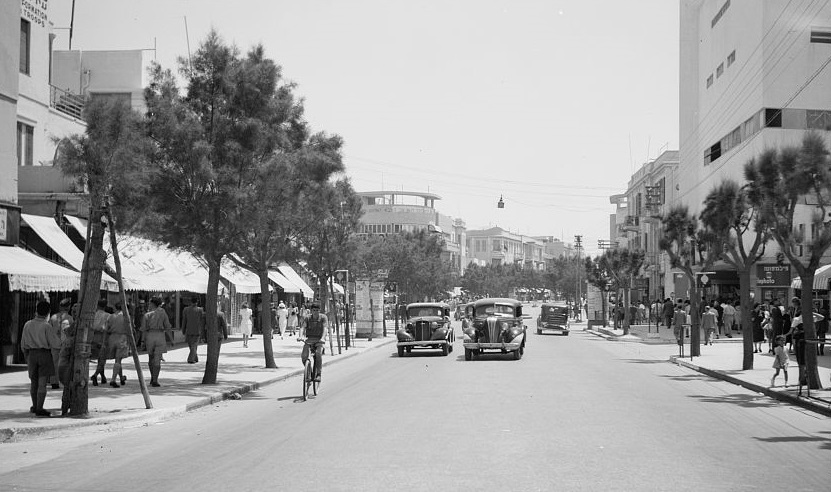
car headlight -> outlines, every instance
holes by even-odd
[[[432,322],[430,322],[430,329],[433,330],[437,329],[438,327],[438,323],[434,321]]]

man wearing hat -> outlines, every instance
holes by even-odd
[[[326,315],[320,313],[320,305],[314,302],[311,307],[311,315],[305,319],[300,328],[300,335],[298,339],[305,339],[304,345],[301,354],[301,359],[304,365],[309,356],[310,348],[314,349],[315,380],[319,382],[322,368],[322,355],[326,340],[328,339],[328,319]]]
[[[49,323],[56,332],[62,343],[67,339],[67,332],[73,321],[72,317],[69,313],[71,302],[71,298],[63,298],[59,304],[59,312],[51,316]],[[60,345],[56,348],[52,348],[52,354],[55,371],[55,375],[50,378],[52,389],[59,389],[59,384],[58,371],[60,355]]]

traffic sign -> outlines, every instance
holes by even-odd
[[[348,270],[336,270],[334,274],[334,280],[338,283],[342,285],[345,285],[348,281],[349,276],[348,274]]]

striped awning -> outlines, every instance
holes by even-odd
[[[80,274],[20,248],[16,246],[0,246],[0,274],[8,275],[9,291],[35,292],[66,291],[78,290],[80,285]]]
[[[829,290],[829,279],[831,279],[831,265],[825,265],[818,268],[815,273],[813,284],[813,290]],[[801,289],[802,287],[801,278],[797,276],[792,279],[791,289]]]

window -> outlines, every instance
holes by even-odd
[[[708,88],[712,86],[713,84],[713,76],[712,74],[707,78],[706,83],[706,87]]]
[[[730,67],[735,61],[736,55],[736,51],[734,50],[728,55],[727,60],[727,67]]]
[[[721,155],[721,142],[719,141],[705,151],[705,165],[718,159]]]
[[[831,43],[831,29],[827,28],[811,28],[810,41],[812,43],[824,43],[828,44]]]
[[[812,129],[827,130],[831,130],[831,111],[825,110],[809,110],[807,112],[807,128]]]
[[[33,155],[33,143],[34,127],[31,126],[24,123],[18,122],[17,125],[17,154],[18,166],[34,166]]]
[[[719,10],[712,20],[711,23],[711,28],[714,28],[729,7],[730,5],[730,0],[727,0]]]
[[[31,30],[31,25],[29,21],[21,19],[20,24],[20,63],[19,72],[28,75],[30,74],[30,52]]]
[[[492,245],[492,251],[495,252],[502,252],[501,241],[497,239],[498,240],[493,240]]]
[[[765,127],[782,128],[782,110],[774,108],[765,108]]]
[[[720,63],[717,68],[716,72],[716,76],[717,78],[721,76],[723,74],[724,70],[724,64],[722,63]]]

